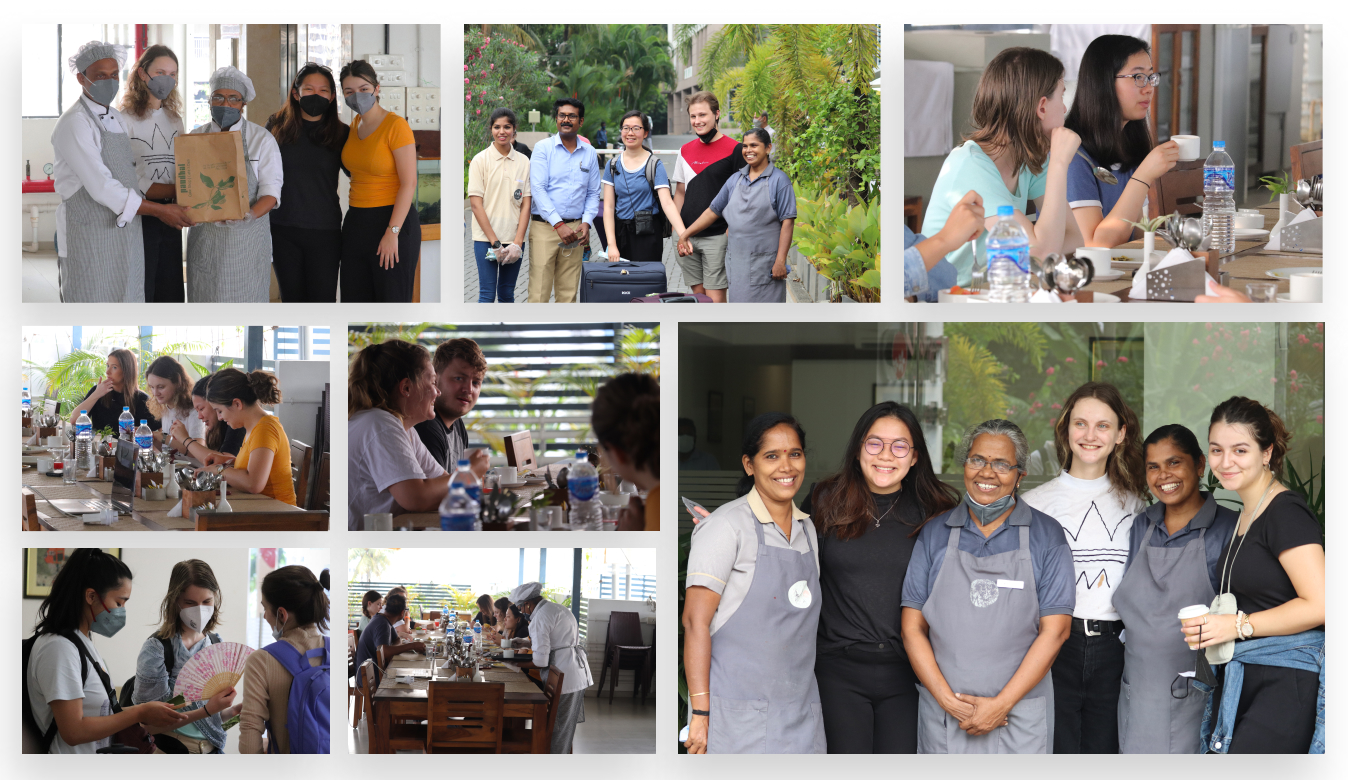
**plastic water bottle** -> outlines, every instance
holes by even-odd
[[[569,523],[577,530],[602,530],[602,510],[598,495],[599,482],[596,470],[589,464],[587,452],[579,451],[576,455],[576,462],[569,470],[567,479],[570,507]]]
[[[999,220],[989,233],[986,244],[987,272],[991,302],[1028,302],[1032,292],[1030,272],[1029,238],[1025,231],[1014,219],[1014,208],[1010,206],[999,206],[998,211]]]
[[[482,625],[480,621],[474,621],[473,626],[473,639],[474,647],[481,649],[483,647],[482,640]]]
[[[1234,195],[1235,173],[1233,161],[1226,151],[1224,141],[1214,141],[1213,150],[1204,163],[1204,190],[1203,223],[1209,234],[1212,248],[1222,256],[1231,255],[1235,252],[1234,217],[1236,210]]]
[[[119,438],[127,440],[134,440],[134,429],[135,421],[128,406],[124,406],[121,414],[118,419],[118,426]]]
[[[476,476],[471,470],[467,459],[459,459],[457,463],[455,473],[449,484],[451,489],[457,487],[462,488],[473,501],[480,502],[481,498],[481,485]]]
[[[81,410],[76,418],[75,455],[74,469],[68,462],[65,469],[65,482],[73,482],[77,477],[79,473],[86,473],[93,465],[93,435],[92,422],[85,410]]]
[[[478,502],[468,495],[462,487],[451,484],[451,489],[440,506],[441,531],[471,531],[480,530],[478,515],[479,507]]]
[[[138,448],[142,453],[151,451],[153,444],[153,431],[148,427],[147,420],[141,419],[139,425],[134,432],[134,441]]]
[[[31,395],[28,387],[23,387],[21,395],[21,408],[23,416],[30,416],[32,405]]]

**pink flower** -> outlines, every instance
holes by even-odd
[[[1323,343],[1318,342],[1313,345],[1316,349],[1322,353],[1323,353],[1324,349],[1324,347]]]
[[[1277,377],[1270,377],[1270,379],[1271,383],[1275,384],[1279,381]]]
[[[1298,372],[1294,369],[1289,371],[1289,376],[1292,381],[1296,381],[1298,377]]]
[[[487,76],[487,71],[481,71],[480,74],[483,77]]]
[[[1206,323],[1205,324],[1206,329],[1210,331],[1214,325],[1210,322]]]
[[[1193,392],[1197,392],[1201,389],[1199,384],[1195,384],[1192,388]]]
[[[552,88],[550,86],[546,88],[546,92],[550,93]]]
[[[1193,345],[1198,346],[1200,343],[1198,339],[1194,338],[1192,342]]]
[[[1324,333],[1324,323],[1319,321],[1316,325],[1316,329],[1318,333]]]
[[[465,78],[464,81],[465,84],[468,84],[470,80],[469,78]]]
[[[1205,356],[1200,358],[1200,365],[1206,365],[1208,362],[1208,357]]]
[[[479,115],[481,114],[481,109],[479,108],[480,109],[476,109],[476,114]]]
[[[1247,329],[1240,331],[1240,335],[1243,337],[1247,337],[1250,335],[1250,331]]]
[[[489,70],[494,70],[494,63],[490,63],[492,64],[489,64]]]
[[[1127,363],[1129,359],[1125,356],[1120,356],[1116,359],[1120,363]]]
[[[1050,406],[1051,409],[1056,410],[1061,410],[1063,406],[1059,403],[1055,403]]]
[[[1317,415],[1315,419],[1318,424],[1322,424],[1324,423],[1324,419],[1323,415]]]
[[[466,94],[465,97],[466,101],[471,102],[472,98],[472,94]]]
[[[1107,363],[1103,360],[1098,360],[1095,365],[1096,368],[1105,368]]]
[[[468,70],[468,65],[466,64],[462,67],[464,67],[464,71],[467,72]]]
[[[1054,375],[1056,371],[1055,367],[1050,366],[1050,367],[1046,369],[1046,374],[1050,376]]]
[[[488,37],[487,36],[484,40],[484,46],[490,44],[492,38]]]
[[[1031,391],[1028,395],[1028,400],[1034,400],[1035,396],[1035,392]]]
[[[1071,364],[1076,362],[1074,358],[1069,356],[1065,358],[1065,362]]]

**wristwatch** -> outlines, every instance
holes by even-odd
[[[1248,639],[1253,637],[1254,630],[1252,625],[1249,621],[1249,616],[1242,612],[1238,612],[1237,623],[1238,637],[1243,640]]]
[[[491,247],[494,250],[498,250],[502,248],[502,244],[499,240],[495,240],[497,241],[492,242]]]
[[[399,233],[402,227],[398,226],[394,226],[390,225],[389,229],[396,237]]]

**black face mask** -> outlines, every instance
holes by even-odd
[[[714,126],[707,134],[697,134],[697,136],[702,143],[709,144],[713,142],[713,140],[719,131],[718,127]]]
[[[299,106],[303,112],[311,116],[320,117],[325,114],[332,102],[327,98],[317,94],[302,95],[298,100]]]

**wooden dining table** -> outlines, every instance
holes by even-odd
[[[1235,254],[1222,260],[1215,278],[1219,283],[1244,293],[1246,284],[1254,282],[1277,282],[1279,293],[1288,293],[1289,281],[1268,276],[1267,271],[1288,267],[1323,268],[1323,254],[1266,249],[1271,236],[1255,240],[1237,240]],[[1084,289],[1090,292],[1100,292],[1118,296],[1122,302],[1131,303],[1156,301],[1133,300],[1129,295],[1137,268],[1129,268],[1119,279],[1093,282]],[[1264,230],[1270,230],[1278,221],[1278,205],[1276,201],[1258,207],[1264,218]],[[1143,241],[1139,239],[1120,245],[1119,249],[1143,249]],[[1169,245],[1157,235],[1154,252],[1165,253]]]
[[[392,526],[394,530],[433,531],[441,530],[439,512],[413,512],[397,514],[393,517]],[[513,531],[528,531],[529,527],[528,509],[534,497],[548,487],[545,481],[540,483],[508,488],[521,499],[518,511],[525,511],[525,515],[512,518],[508,521],[504,530]],[[571,460],[562,460],[540,468],[540,472],[545,469],[555,480],[559,472],[571,464]],[[568,529],[551,529],[555,530],[570,530]]]
[[[375,721],[370,732],[369,749],[370,754],[390,753],[388,738],[390,724],[396,721],[425,721],[428,717],[429,693],[432,659],[437,666],[444,661],[416,653],[397,655],[391,660],[371,698]],[[486,682],[503,683],[505,687],[503,718],[531,718],[530,753],[545,754],[550,752],[550,745],[543,726],[547,721],[547,699],[536,679],[516,665],[506,662],[497,662],[483,672]],[[435,668],[434,672],[436,681],[448,679],[452,671]],[[411,683],[397,682],[397,676],[413,676]],[[423,633],[419,638],[414,634],[414,640],[421,641],[426,637]]]

